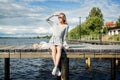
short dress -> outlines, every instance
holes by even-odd
[[[69,26],[67,24],[63,26],[60,26],[56,23],[55,23],[52,21],[48,19],[47,18],[47,22],[52,26],[53,31],[51,39],[49,41],[49,46],[58,45],[63,46],[67,44],[66,41],[66,35],[68,31]]]

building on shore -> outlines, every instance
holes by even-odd
[[[106,22],[105,21],[104,26],[110,28],[116,27],[116,22],[110,21],[112,22]]]
[[[104,23],[104,27],[107,27],[108,29],[108,34],[109,36],[117,34],[120,34],[120,26],[116,26],[116,22],[110,21],[112,22],[106,22]]]
[[[108,35],[111,35],[120,34],[120,27],[116,26],[117,27],[109,28],[108,31]]]

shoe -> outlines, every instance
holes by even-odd
[[[59,69],[60,68],[54,67],[52,71],[52,75],[57,76],[61,76],[61,73]]]
[[[56,75],[57,76],[61,76],[61,72],[60,72],[59,68],[57,68]]]
[[[54,75],[56,75],[57,67],[54,67],[52,71],[52,75],[56,76]]]

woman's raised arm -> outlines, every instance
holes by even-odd
[[[46,19],[46,20],[51,26],[55,23],[49,19],[51,18],[55,15],[53,15],[49,17]]]
[[[49,23],[49,24],[53,26],[54,24],[54,22],[50,20],[51,18],[55,16],[58,17],[59,15],[60,14],[56,14],[52,15],[45,20]]]

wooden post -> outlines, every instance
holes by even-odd
[[[116,80],[116,60],[117,59],[113,58],[111,60],[111,80]]]
[[[119,62],[117,58],[116,61],[116,66],[118,66]]]
[[[69,58],[64,58],[66,59],[62,59],[61,66],[62,75],[61,76],[61,80],[69,80],[69,75],[68,77],[69,73]]]
[[[86,61],[86,69],[89,70],[90,70],[90,66],[91,62],[90,58],[87,58]]]
[[[120,71],[120,59],[116,59],[116,70],[119,71]]]
[[[4,80],[10,80],[10,58],[5,58],[4,71],[5,69],[4,76],[5,74]]]
[[[68,77],[69,71],[69,57],[68,59],[66,53],[64,49],[62,49],[61,64],[61,71],[62,75],[61,76],[61,80],[69,80],[69,75]]]
[[[59,66],[60,72],[61,70],[61,60],[60,58]],[[57,76],[57,80],[61,80],[61,76]]]

